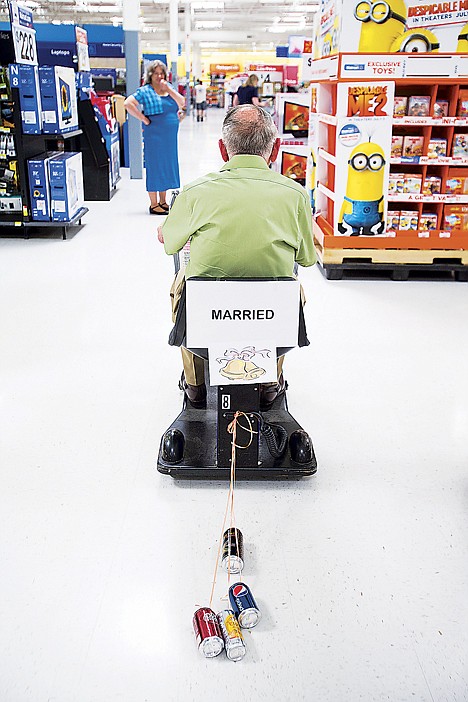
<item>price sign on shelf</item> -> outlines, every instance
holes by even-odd
[[[9,1],[9,9],[15,55],[15,59],[17,63],[32,65],[38,65],[36,39],[36,33],[34,29],[32,12],[27,8],[20,6],[17,2]]]

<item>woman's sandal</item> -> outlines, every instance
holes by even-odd
[[[158,205],[154,207],[150,206],[149,210],[150,214],[155,215],[167,215],[168,213],[168,209],[170,208],[167,208],[167,210],[158,204]]]
[[[163,203],[159,203],[159,206],[165,210],[167,213],[169,210],[169,206],[165,202]]]

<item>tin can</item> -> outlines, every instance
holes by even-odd
[[[217,656],[223,649],[224,643],[218,620],[215,613],[209,608],[204,607],[197,610],[193,617],[193,625],[194,631],[197,641],[198,648],[204,657],[209,658]]]
[[[259,610],[248,586],[243,583],[239,582],[232,585],[229,589],[229,598],[233,609],[242,628],[250,629],[256,626],[262,615]]]
[[[244,566],[244,557],[243,534],[238,528],[229,528],[224,532],[223,537],[222,559],[221,562],[223,568],[232,574],[241,572]]]
[[[233,611],[228,609],[229,610],[223,610],[217,614],[217,617],[223,637],[226,654],[229,659],[236,662],[242,659],[245,655],[246,649],[241,630],[238,622]]]

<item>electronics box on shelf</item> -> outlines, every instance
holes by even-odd
[[[32,219],[36,221],[51,221],[51,199],[49,179],[49,164],[51,160],[60,156],[62,152],[50,152],[28,160],[28,169],[31,209]]]
[[[304,187],[306,186],[307,170],[309,151],[308,145],[281,145],[277,158],[272,167],[283,175],[295,181]]]
[[[75,72],[72,68],[59,66],[41,66],[39,70],[42,106],[43,128],[43,133],[64,133],[78,129],[78,116]]]
[[[22,199],[20,195],[0,195],[0,213],[10,213],[21,212],[23,206]]]
[[[76,74],[76,87],[79,100],[83,100],[90,99],[90,93],[93,87],[92,73],[83,71],[78,71]]]
[[[280,138],[284,140],[301,139],[307,141],[309,128],[310,95],[308,93],[280,93],[276,95],[275,102],[275,119]]]
[[[73,217],[83,205],[84,199],[83,180],[82,157],[82,153],[64,152],[49,162],[49,171],[51,202],[51,215],[52,221],[70,221]]]
[[[37,134],[41,133],[42,123],[42,113],[39,83],[38,70],[37,66],[33,66],[20,64],[11,64],[9,68],[10,70],[10,84],[12,88],[18,88],[19,92],[21,114],[22,128],[23,133],[28,134]]]

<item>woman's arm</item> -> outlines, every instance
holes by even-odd
[[[237,106],[239,103],[239,98],[237,93],[235,93],[233,97],[233,101],[232,102],[233,106]]]
[[[169,94],[174,100],[177,104],[180,110],[185,107],[185,97],[183,96],[174,89],[171,84],[164,80],[161,80],[161,85],[165,87]]]
[[[256,96],[252,97],[252,104],[259,107],[264,107],[268,105],[268,103],[266,102],[261,102],[258,97],[254,97]]]
[[[126,108],[127,112],[141,121],[146,125],[150,124],[150,120],[144,114],[141,110],[138,101],[132,96],[130,96],[125,99],[124,106]]]

